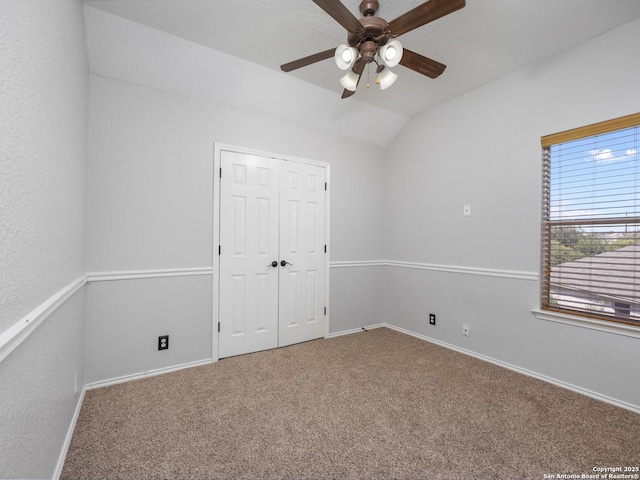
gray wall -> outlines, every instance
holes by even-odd
[[[636,21],[449,102],[411,120],[389,148],[387,170],[389,186],[386,215],[389,259],[398,262],[409,262],[414,268],[390,266],[386,280],[386,321],[399,327],[566,384],[635,406],[640,407],[640,382],[631,381],[640,361],[637,338],[541,320],[530,312],[538,306],[541,199],[541,136],[640,111],[640,67],[635,50],[640,43],[640,21]],[[435,327],[428,326],[427,312],[436,312],[439,320]],[[471,325],[471,336],[462,336],[463,322]],[[471,216],[462,216],[465,204],[471,204]]]
[[[81,5],[77,0],[18,1],[4,0],[0,4],[0,43],[2,50],[0,77],[0,282],[0,445],[0,478],[47,478],[53,476],[84,384],[83,342],[84,330],[85,224],[88,76]],[[48,317],[37,310],[61,293],[72,295]],[[27,321],[44,323],[20,343],[13,330],[29,326]]]

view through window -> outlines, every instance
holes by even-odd
[[[545,309],[631,324],[640,326],[640,114],[625,117],[543,137],[543,214],[542,237],[542,279],[541,306]]]

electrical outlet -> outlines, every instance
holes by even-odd
[[[468,324],[463,324],[463,335],[466,336],[470,336],[470,325]]]
[[[429,324],[432,325],[436,325],[436,315],[431,313],[429,315]]]
[[[158,350],[167,350],[169,347],[169,335],[158,336]]]

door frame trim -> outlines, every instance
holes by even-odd
[[[213,274],[212,283],[213,294],[212,315],[212,362],[219,360],[219,335],[217,326],[219,321],[220,269],[220,258],[218,251],[220,243],[220,221],[221,217],[220,206],[220,183],[221,153],[225,151],[258,156],[318,166],[325,169],[327,186],[325,201],[325,243],[327,247],[327,252],[325,256],[325,304],[327,311],[325,318],[325,331],[324,338],[329,337],[330,327],[330,255],[331,251],[330,242],[330,194],[331,190],[330,171],[330,163],[317,161],[286,155],[279,154],[217,142],[214,142],[214,156],[212,204],[213,217],[212,230],[213,234],[212,253]]]

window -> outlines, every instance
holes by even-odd
[[[543,310],[549,310],[640,326],[640,113],[625,117],[543,137],[543,197],[541,306]]]

